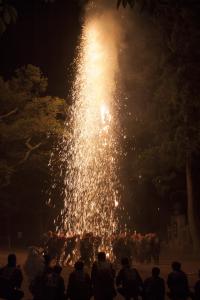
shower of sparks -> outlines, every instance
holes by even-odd
[[[120,151],[118,134],[119,130],[118,121],[118,109],[119,105],[117,97],[116,76],[118,71],[117,56],[117,48],[112,33],[113,25],[108,16],[99,18],[98,15],[91,16],[87,15],[82,30],[82,35],[76,63],[76,75],[72,90],[72,98],[73,102],[71,110],[70,120],[66,124],[66,133],[63,138],[61,159],[63,164],[67,166],[64,182],[65,187],[64,198],[64,207],[62,214],[63,229],[71,233],[82,234],[89,232],[103,237],[104,241],[108,240],[111,235],[116,232],[118,225],[117,211],[120,205],[120,198],[118,176],[118,160]]]

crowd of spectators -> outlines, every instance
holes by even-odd
[[[160,269],[157,267],[153,267],[151,276],[147,278],[143,281],[137,269],[133,267],[128,257],[121,258],[121,267],[117,273],[112,264],[106,257],[105,252],[99,252],[97,256],[97,260],[93,263],[90,274],[86,271],[83,261],[79,260],[74,264],[74,270],[70,273],[67,285],[65,287],[65,282],[62,276],[62,267],[59,265],[52,265],[52,258],[48,255],[44,255],[43,259],[43,269],[31,279],[29,288],[32,295],[32,300],[90,300],[93,296],[95,300],[113,300],[119,292],[125,300],[136,300],[140,299],[147,300],[164,300],[166,295],[173,300],[185,300],[190,298],[196,300],[200,300],[200,270],[199,277],[192,291],[189,287],[187,275],[182,271],[180,262],[173,262],[171,271],[168,275],[166,283],[164,279],[160,276]],[[9,254],[7,265],[0,269],[0,298],[8,300],[19,300],[23,298],[24,294],[21,288],[23,277],[22,271],[17,264],[16,254]],[[166,292],[166,285],[168,288],[168,292]]]

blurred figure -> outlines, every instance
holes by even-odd
[[[51,256],[52,259],[57,259],[58,257],[58,249],[57,244],[58,238],[57,234],[52,232],[53,231],[49,231],[48,234],[48,238],[45,249],[46,249],[46,253]]]
[[[155,266],[152,270],[152,276],[146,279],[144,283],[144,299],[147,300],[164,300],[165,296],[165,284],[163,279],[159,276],[160,274],[160,269],[156,267]]]
[[[44,286],[44,300],[64,300],[65,296],[65,289],[64,280],[61,275],[62,269],[62,267],[57,265],[53,268],[52,272],[47,273],[45,277]]]
[[[181,264],[178,262],[173,262],[172,265],[172,272],[168,275],[167,284],[170,291],[169,295],[172,300],[185,300],[188,298],[189,294],[189,292],[188,279],[186,275],[181,269]]]
[[[111,263],[106,260],[106,256],[105,252],[99,252],[98,255],[98,261],[94,262],[92,267],[91,278],[94,295],[94,299],[97,300],[112,300],[116,295],[115,289],[114,286],[114,281],[115,273],[113,268],[112,267]]]
[[[143,254],[143,261],[147,263],[147,264],[151,263],[152,253],[152,236],[151,234],[147,234],[143,236],[142,244],[143,250],[142,248]]]
[[[57,264],[62,264],[63,262],[63,257],[62,257],[64,253],[65,246],[66,240],[65,236],[63,232],[62,232],[58,235],[57,240]]]
[[[93,248],[94,246],[94,256],[97,257],[99,248],[101,244],[102,240],[102,238],[100,236],[96,235],[94,235]]]
[[[50,255],[47,254],[43,256],[44,260],[43,268],[42,272],[39,272],[31,282],[29,288],[30,291],[33,296],[33,300],[44,300],[44,295],[45,279],[48,274],[51,274],[53,271],[52,261]]]
[[[89,265],[90,267],[93,256],[93,247],[92,238],[91,234],[87,233],[86,235],[85,233],[83,237],[80,241],[80,251],[81,259],[88,267]]]
[[[122,258],[121,263],[122,267],[117,276],[116,280],[116,284],[118,288],[119,293],[127,300],[132,300],[130,299],[138,300],[138,296],[142,294],[143,288],[143,283],[141,278],[137,270],[136,269],[131,267],[128,258]]]
[[[160,245],[160,239],[158,235],[157,234],[153,234],[152,239],[152,255],[154,262],[154,264],[159,265],[160,255],[161,248]]]
[[[199,269],[198,274],[199,280],[197,281],[194,287],[194,298],[195,300],[199,300],[200,298],[200,271]]]
[[[70,274],[68,283],[66,299],[75,300],[89,300],[91,297],[91,282],[90,277],[84,270],[84,263],[81,261],[77,261],[74,266],[74,268],[75,270]]]
[[[70,264],[72,262],[73,258],[73,251],[75,250],[76,244],[76,235],[72,233],[68,233],[70,234],[67,236],[65,245],[64,249],[64,253],[63,262],[67,261],[67,264]]]
[[[23,279],[23,276],[19,266],[17,266],[17,262],[16,255],[14,254],[9,254],[8,257],[8,261],[6,266],[1,269],[0,270],[0,298],[6,299],[9,300],[19,300],[24,297],[24,293],[20,290]]]
[[[30,283],[39,273],[40,273],[43,271],[44,265],[44,259],[42,255],[39,250],[35,247],[29,247],[28,251],[28,255],[24,265],[24,270],[27,277]]]
[[[65,298],[65,293],[64,295],[65,289],[64,280],[61,275],[62,267],[58,266],[54,266],[53,268],[47,267],[45,268],[43,273],[38,275],[33,281],[30,286],[30,292],[31,292],[33,296],[33,300],[64,300]]]

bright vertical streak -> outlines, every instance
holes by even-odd
[[[70,137],[63,141],[63,148],[62,161],[67,163],[67,171],[65,177],[65,204],[62,214],[65,229],[72,231],[81,233],[86,232],[92,232],[107,237],[113,233],[117,228],[118,222],[116,210],[120,202],[118,190],[119,186],[117,173],[119,149],[117,132],[119,132],[118,123],[118,107],[116,82],[116,78],[118,70],[118,61],[117,63],[118,49],[115,40],[115,25],[109,13],[100,15],[93,14],[89,13],[86,17],[82,32],[82,35],[76,64],[77,72],[73,87],[72,93],[73,103],[71,113],[71,119],[66,127],[66,131],[70,130]]]

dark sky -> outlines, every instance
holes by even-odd
[[[33,64],[40,67],[44,74],[48,76],[49,80],[49,86],[48,93],[63,97],[67,95],[69,87],[69,77],[70,67],[74,57],[80,31],[80,21],[81,11],[76,0],[57,0],[52,3],[47,3],[43,0],[16,0],[12,1],[18,12],[18,19],[16,25],[10,25],[7,30],[0,39],[0,74],[7,78],[12,75],[14,70],[18,67],[27,64]]]

